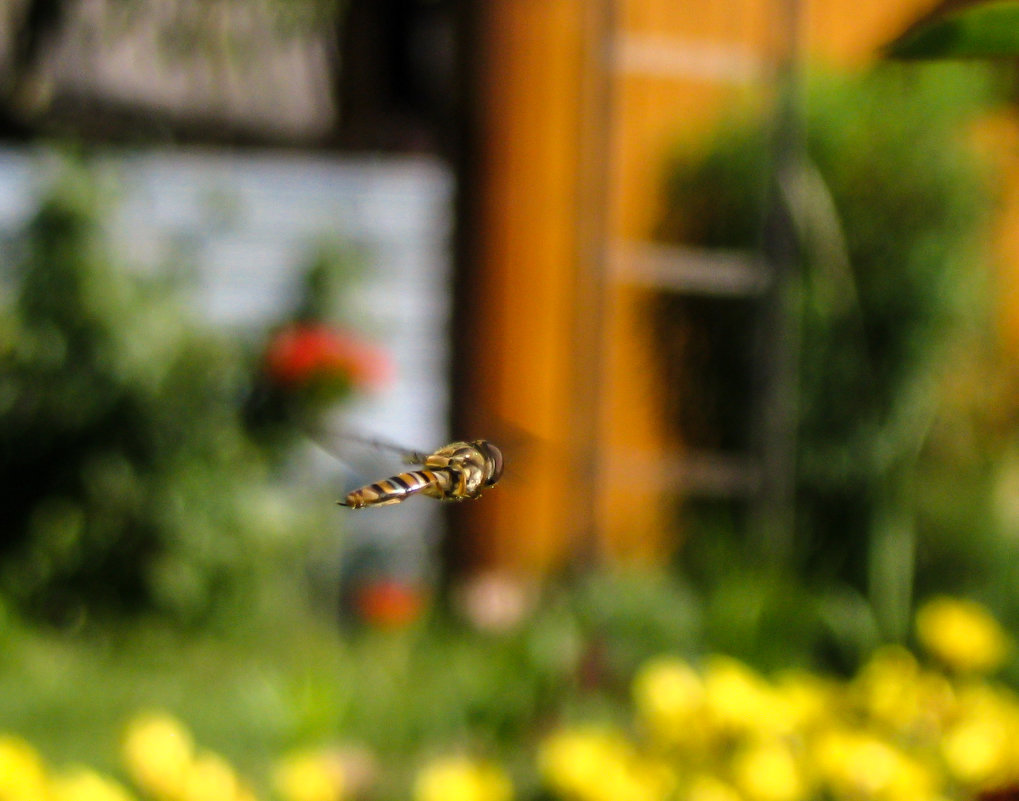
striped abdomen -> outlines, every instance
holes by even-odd
[[[349,492],[341,505],[356,509],[371,506],[380,506],[398,503],[410,496],[419,493],[440,499],[445,497],[448,489],[454,482],[448,470],[440,470],[422,469],[399,474]]]

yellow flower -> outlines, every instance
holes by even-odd
[[[970,786],[979,786],[989,783],[1004,766],[1004,760],[1009,756],[1007,741],[1008,732],[1002,721],[990,716],[975,716],[960,720],[947,731],[942,739],[941,748],[946,766],[955,779]]]
[[[733,781],[746,797],[755,801],[795,801],[806,796],[806,783],[799,766],[788,746],[777,740],[772,740],[750,746],[736,755],[732,763]]]
[[[279,762],[273,773],[273,784],[279,795],[286,801],[337,801],[342,797],[344,788],[344,778],[342,769],[335,759],[330,758],[320,750],[301,750],[289,753]]]
[[[157,799],[176,799],[183,798],[185,778],[193,758],[194,746],[190,733],[178,720],[164,713],[150,713],[139,716],[129,723],[126,729],[122,746],[122,756],[130,777],[141,790]]]
[[[209,752],[202,752],[197,755],[187,767],[183,777],[181,801],[232,801],[242,794],[243,789],[231,765],[219,755]]]
[[[600,772],[606,764],[619,760],[626,746],[620,737],[609,730],[593,726],[589,727],[559,731],[546,738],[541,744],[538,751],[538,766],[545,783],[556,792],[566,797],[589,798],[596,796]]]
[[[686,801],[743,801],[742,797],[736,789],[724,781],[714,776],[707,774],[697,774],[687,782],[686,792],[680,796]]]
[[[722,733],[778,734],[788,732],[794,724],[791,708],[785,699],[763,678],[742,662],[728,657],[715,656],[708,661],[704,674],[706,702],[710,720]]]
[[[866,715],[872,720],[901,732],[913,727],[921,713],[920,698],[918,691],[921,672],[918,663],[911,653],[902,647],[893,645],[878,648],[853,683],[854,694]]]
[[[688,741],[701,722],[705,696],[703,683],[697,673],[685,662],[677,658],[663,657],[646,662],[638,672],[633,683],[633,694],[637,712],[655,739],[670,744],[675,744]]]
[[[418,774],[415,780],[413,793],[415,801],[510,801],[513,794],[513,787],[507,775],[497,766],[491,763],[474,761],[466,757],[454,756],[436,760],[425,766]]]
[[[889,801],[911,801],[936,797],[940,789],[940,779],[927,767],[884,740],[863,730],[832,729],[816,737],[812,749],[813,764],[819,779],[830,788],[834,796]]]
[[[114,780],[86,767],[74,767],[60,774],[51,781],[51,801],[132,801],[134,796]]]
[[[954,778],[967,786],[985,788],[995,783],[1015,780],[1019,775],[1016,758],[1019,754],[1019,706],[1011,694],[987,685],[977,684],[965,688],[960,692],[957,714],[945,731],[941,741],[941,753],[947,769]]]
[[[922,669],[913,655],[903,647],[891,645],[878,648],[852,684],[850,696],[870,723],[914,740],[931,741],[936,740],[956,703],[953,685],[942,672]]]
[[[663,763],[639,757],[631,745],[619,734],[609,729],[592,727],[562,731],[552,735],[541,744],[538,757],[540,772],[546,784],[560,797],[582,801],[657,801],[666,797],[674,788],[675,778],[668,766]]]
[[[789,718],[791,728],[801,733],[826,723],[838,710],[838,700],[841,694],[837,685],[833,682],[803,671],[790,670],[777,677],[775,691],[782,700]]]
[[[940,597],[927,602],[918,612],[916,619],[916,630],[918,638],[926,650],[950,668],[962,672],[989,672],[999,667],[1005,659],[1008,648],[1008,640],[1004,632],[985,607],[971,600]]]
[[[956,689],[953,684],[945,674],[939,671],[922,670],[917,681],[918,713],[914,725],[914,733],[919,735],[921,739],[929,741],[937,739],[943,732],[946,722],[957,706]]]
[[[942,776],[930,766],[914,756],[900,752],[900,758],[886,794],[887,801],[923,801],[942,798],[943,782]]]
[[[0,801],[39,801],[47,798],[47,788],[46,775],[42,760],[33,747],[21,739],[8,735],[0,735]]]

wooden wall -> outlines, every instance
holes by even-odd
[[[662,400],[648,311],[651,289],[629,278],[632,255],[648,243],[659,213],[663,162],[677,142],[695,137],[730,103],[756,96],[767,102],[776,68],[787,56],[805,57],[852,68],[866,64],[884,44],[931,4],[917,0],[729,0],[717,3],[678,3],[673,0],[488,0],[479,6],[472,45],[477,69],[471,196],[478,199],[464,214],[474,233],[464,269],[475,271],[470,336],[477,338],[463,367],[461,417],[471,435],[508,431],[508,476],[483,502],[459,513],[461,545],[475,566],[497,566],[527,572],[555,570],[573,559],[659,558],[676,539],[667,466],[683,444],[663,441]]]

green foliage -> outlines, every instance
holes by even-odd
[[[608,573],[595,573],[585,576],[571,589],[570,604],[578,623],[578,630],[584,639],[597,645],[599,660],[609,683],[617,682],[623,677],[631,675],[640,663],[658,652],[681,649],[691,654],[704,643],[703,600],[687,585],[664,571],[658,572],[643,569]]]
[[[227,602],[251,609],[268,562],[293,563],[299,514],[269,481],[260,455],[248,441],[238,420],[238,406],[250,369],[238,344],[211,332],[189,314],[182,294],[170,279],[126,270],[104,238],[102,220],[110,205],[109,189],[88,168],[68,162],[59,180],[16,241],[11,295],[0,312],[4,332],[0,355],[0,502],[6,513],[0,548],[5,561],[0,586],[25,611],[59,622],[74,622],[87,612],[167,611],[185,620],[197,620]]]
[[[497,633],[474,631],[441,614],[402,629],[344,631],[289,604],[271,620],[262,614],[254,624],[225,631],[183,630],[146,619],[59,636],[23,624],[11,613],[0,619],[0,697],[5,729],[36,742],[53,762],[85,762],[110,771],[117,767],[117,731],[137,711],[163,708],[189,722],[199,741],[231,758],[249,775],[286,749],[326,742],[365,744],[385,765],[384,783],[395,785],[380,797],[397,797],[421,758],[459,747],[512,757],[524,756],[522,745],[559,722],[593,717],[610,719],[625,712],[631,677],[641,663],[665,650],[694,658],[702,649],[699,629],[700,605],[682,584],[663,573],[591,574],[568,586],[551,587],[519,626]]]
[[[965,8],[940,15],[917,28],[909,31],[886,48],[886,54],[892,58],[913,59],[961,58],[1013,58],[1019,54],[1019,4],[1011,0],[996,0],[992,2],[967,3]]]
[[[943,371],[946,347],[960,331],[960,319],[986,320],[987,306],[980,293],[987,273],[980,248],[993,197],[986,170],[966,140],[972,122],[993,95],[993,85],[985,71],[941,66],[924,70],[884,67],[855,78],[814,78],[804,91],[802,136],[806,165],[799,190],[792,213],[801,242],[802,279],[798,287],[801,336],[798,443],[796,572],[810,584],[843,580],[874,597],[882,580],[888,597],[896,594],[894,574],[912,571],[913,471],[939,407],[938,375]],[[749,114],[725,123],[703,153],[677,159],[670,176],[668,208],[661,231],[664,238],[707,247],[754,249],[761,241],[774,181],[790,179],[774,173],[775,137],[761,115]],[[714,373],[712,394],[738,407],[740,420],[753,419],[745,376],[733,371]],[[709,332],[707,361],[745,353],[753,316],[743,325]],[[679,297],[662,305],[670,319],[714,319],[709,302]],[[697,376],[686,376],[682,391],[697,393]],[[826,220],[822,209],[830,202],[838,216]]]
[[[873,76],[841,93],[822,86],[814,93],[807,122],[808,150],[831,191],[841,219],[852,276],[837,276],[806,252],[807,287],[803,313],[803,340],[810,345],[801,354],[801,442],[800,485],[807,521],[816,531],[828,530],[828,557],[852,529],[862,533],[872,527],[875,506],[884,502],[894,469],[919,451],[936,403],[932,372],[955,331],[960,310],[986,315],[986,307],[975,301],[984,277],[976,250],[989,210],[990,195],[972,151],[963,141],[967,117],[979,108],[972,102],[981,87],[932,75],[910,82],[893,73]],[[848,302],[840,289],[849,286],[855,293],[855,302]],[[850,548],[842,558],[853,559]]]
[[[445,619],[401,630],[367,631],[341,638],[336,628],[296,614],[274,629],[221,636],[149,626],[70,636],[11,629],[0,655],[0,693],[7,746],[7,782],[26,769],[25,760],[10,759],[11,745],[26,741],[44,757],[49,774],[61,775],[68,764],[85,764],[136,788],[140,798],[165,798],[154,780],[189,778],[198,759],[217,753],[262,798],[305,798],[305,794],[270,790],[281,755],[321,755],[352,798],[406,799],[423,772],[451,757],[504,765],[520,798],[603,798],[608,776],[615,797],[663,799],[695,797],[683,787],[709,775],[724,789],[738,780],[748,798],[839,798],[918,797],[970,798],[1001,783],[1002,769],[1014,771],[1014,751],[1005,747],[1019,717],[1014,693],[991,676],[1010,660],[1007,632],[980,606],[961,599],[938,597],[922,607],[916,621],[918,656],[898,647],[877,649],[846,680],[794,667],[790,658],[773,673],[683,638],[659,652],[659,642],[638,632],[650,615],[635,611],[654,600],[661,609],[685,597],[682,586],[657,573],[596,576],[554,591],[521,628],[492,635],[466,630]],[[610,683],[590,683],[591,644],[612,645],[637,633],[645,652]],[[138,724],[155,713],[185,740],[183,759],[162,737],[142,736]],[[786,769],[773,771],[774,760],[755,761],[753,770],[738,769],[749,749],[787,754]],[[427,798],[505,799],[506,795],[469,793],[455,780]],[[889,768],[874,775],[860,768],[877,760]],[[619,775],[646,776],[647,783],[621,783]],[[230,794],[217,783],[214,798],[249,798]],[[555,743],[613,746],[552,748]],[[170,764],[163,774],[138,767]],[[754,599],[751,586],[732,600]],[[52,793],[54,799],[81,795]]]

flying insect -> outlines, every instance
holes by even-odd
[[[495,485],[503,474],[503,455],[499,448],[486,440],[456,441],[428,454],[408,450],[402,453],[404,462],[410,465],[420,465],[420,469],[403,472],[361,487],[350,492],[337,504],[354,509],[358,509],[396,504],[418,494],[448,502],[457,502],[479,498],[484,490]]]

